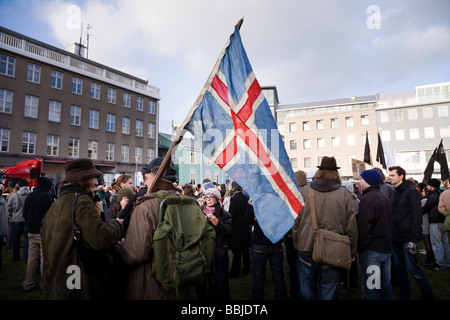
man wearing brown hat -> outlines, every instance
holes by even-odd
[[[311,184],[305,186],[300,190],[305,203],[296,220],[292,231],[295,247],[298,251],[298,260],[299,294],[298,298],[302,300],[312,300],[318,298],[322,300],[337,300],[337,288],[339,281],[341,268],[322,265],[312,260],[312,255],[314,236],[311,216],[310,189],[312,189],[314,194],[317,221],[319,228],[336,232],[343,235],[347,235],[350,239],[352,257],[356,256],[357,237],[357,226],[352,197],[346,188],[341,186],[341,180],[335,158],[325,156],[320,164]],[[321,289],[317,295],[317,288]]]
[[[159,221],[159,211],[161,200],[155,193],[147,193],[137,199],[136,206],[132,213],[126,236],[125,242],[121,251],[123,257],[125,262],[129,267],[128,276],[126,282],[125,295],[125,299],[136,300],[157,300],[176,299],[175,290],[164,290],[161,285],[152,275],[152,252],[153,236]],[[170,164],[162,175],[161,181],[153,192],[159,191],[164,195],[170,195],[181,193],[181,189],[176,188],[173,183],[177,181],[176,171]],[[147,165],[141,169],[143,175],[145,188],[150,189],[160,166],[161,166],[163,158],[155,158]],[[195,287],[184,288],[179,290],[179,299],[193,299],[195,296]]]
[[[93,201],[93,193],[96,189],[98,183],[97,178],[103,174],[98,170],[90,159],[77,159],[65,163],[65,178],[58,192],[58,198],[46,213],[42,229],[43,260],[43,298],[48,299],[110,299],[114,288],[108,287],[112,283],[103,269],[99,274],[92,274],[88,272],[80,258],[76,241],[74,241],[74,222],[72,216],[71,203],[75,194],[80,194],[76,201],[73,213],[76,224],[80,227],[85,242],[95,250],[106,250],[113,249],[115,244],[119,241],[122,234],[122,223],[118,220],[114,220],[107,223],[101,219],[99,206]]]

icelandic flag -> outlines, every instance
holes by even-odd
[[[295,219],[301,210],[304,204],[289,158],[269,106],[256,79],[241,41],[238,24],[225,46],[198,98],[180,128],[183,133],[186,129],[197,139],[202,147],[203,155],[213,161],[243,188],[251,196],[256,217],[265,235],[274,243],[278,242],[293,226]]]

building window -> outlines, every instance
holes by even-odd
[[[99,111],[90,109],[89,122],[89,128],[96,129],[100,128],[99,127]]]
[[[40,66],[35,64],[30,63],[28,64],[27,75],[27,81],[35,83],[40,83],[40,71],[41,67]]]
[[[52,88],[61,89],[62,89],[63,77],[63,73],[58,71],[52,70],[51,77],[51,84],[50,84]]]
[[[420,139],[420,137],[419,128],[410,128],[409,131],[410,136],[410,140],[415,140]]]
[[[129,146],[127,145],[122,145],[121,148],[121,161],[124,162],[129,162]]]
[[[136,102],[136,110],[141,111],[143,111],[143,98],[141,97],[137,97]]]
[[[131,94],[129,93],[124,92],[123,95],[123,106],[126,107],[130,108],[131,104]]]
[[[80,143],[78,138],[69,137],[68,154],[68,156],[74,158],[78,158],[79,156]]]
[[[112,143],[106,143],[105,155],[105,159],[109,161],[113,161],[114,159],[114,151],[115,145]]]
[[[100,84],[95,83],[91,83],[91,92],[90,96],[91,98],[99,100],[100,98]]]
[[[108,103],[115,104],[116,104],[116,90],[112,88],[108,88]]]
[[[354,146],[355,144],[355,136],[353,135],[348,135],[347,138],[347,146]]]
[[[115,117],[117,117],[113,114],[107,113],[106,131],[111,132],[115,132]]]
[[[340,147],[340,137],[332,137],[331,139],[332,143],[332,147]]]
[[[449,113],[448,112],[448,105],[441,105],[437,107],[438,115],[438,117],[448,117]]]
[[[435,136],[434,131],[434,127],[424,127],[424,137],[428,139],[429,138],[434,138]]]
[[[88,158],[93,159],[98,159],[98,142],[92,140],[88,142]]]
[[[297,158],[291,158],[291,166],[294,168],[298,168],[298,163]]]
[[[425,119],[429,119],[433,117],[433,108],[431,107],[424,107],[422,108],[423,118]]]
[[[155,124],[153,123],[148,123],[148,138],[153,139],[155,138]]]
[[[0,89],[0,113],[6,113],[10,114],[12,113],[12,109],[13,93],[12,91],[4,90],[5,89]]]
[[[369,125],[369,116],[367,115],[361,115],[361,124],[362,126],[366,126]]]
[[[330,122],[331,129],[332,128],[338,128],[338,118],[332,118]]]
[[[321,130],[324,129],[324,120],[316,120],[316,128],[317,130]]]
[[[46,154],[49,156],[58,156],[59,152],[59,136],[49,135],[47,135],[47,149]]]
[[[290,150],[297,150],[297,141],[295,140],[290,140]]]
[[[148,149],[147,155],[148,157],[148,162],[149,162],[155,158],[155,150],[153,149]]]
[[[403,110],[394,110],[393,113],[394,121],[403,121]]]
[[[309,131],[310,129],[310,123],[309,121],[305,121],[302,123],[303,131]]]
[[[50,100],[49,103],[49,107],[48,120],[54,122],[60,122],[61,108],[61,103],[57,101]]]
[[[35,153],[36,141],[36,133],[30,132],[23,132],[22,137],[22,153],[27,154],[33,154]]]
[[[143,137],[143,121],[141,120],[136,120],[136,122],[135,135],[139,137]]]
[[[28,95],[26,95],[25,100],[24,116],[27,117],[33,118],[37,118],[38,112],[38,110],[39,98],[34,96]]]
[[[408,109],[407,111],[409,121],[410,120],[414,120],[418,119],[418,109],[416,108],[411,108],[413,109]]]
[[[142,163],[143,161],[142,155],[143,157],[142,151],[142,147],[135,147],[135,158],[138,163]]]
[[[380,117],[380,122],[384,123],[389,122],[389,113],[386,111],[382,112],[379,113]]]
[[[10,131],[11,130],[7,129],[0,128],[0,152],[8,152],[9,150]]]
[[[0,74],[9,76],[13,77],[14,76],[15,66],[15,58],[5,55],[0,55]]]
[[[151,114],[155,114],[156,106],[156,102],[152,100],[149,100],[148,111]]]
[[[311,140],[309,139],[304,139],[303,142],[303,149],[310,149],[311,147]]]
[[[325,148],[325,139],[323,138],[318,138],[317,141],[317,148]]]
[[[311,163],[311,157],[305,157],[304,160],[304,167],[306,168],[310,168],[312,164]]]
[[[353,117],[346,117],[345,119],[346,123],[346,127],[352,127],[354,126]]]
[[[292,122],[294,123],[289,123],[289,132],[296,132],[296,122]]]
[[[391,134],[390,130],[383,130],[385,131],[381,131],[381,140],[384,141],[391,141]]]
[[[405,136],[404,129],[399,129],[395,130],[395,137],[396,141],[400,141],[405,140]]]
[[[196,162],[196,156],[195,152],[192,152],[191,150],[190,155],[190,162],[191,164],[195,164]]]
[[[447,126],[439,126],[440,137],[443,138],[450,137],[450,125],[445,125]]]
[[[191,171],[190,174],[190,183],[195,185],[196,183],[196,173],[195,171]]]
[[[130,135],[130,118],[126,117],[123,117],[122,120],[122,134]]]
[[[73,125],[80,126],[81,114],[81,107],[79,106],[71,105],[70,116],[70,124]]]
[[[81,78],[73,77],[72,80],[72,93],[74,93],[80,95],[82,94],[82,86],[83,80]]]

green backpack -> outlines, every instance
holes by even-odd
[[[214,243],[215,231],[213,227],[208,224],[205,216],[197,202],[194,198],[182,195],[167,195],[157,192],[156,194],[162,201],[160,205],[159,222],[154,234],[153,241],[153,255],[152,274],[154,278],[160,282],[163,288],[167,290],[175,289],[178,298],[178,288],[185,286],[198,284],[206,280],[207,273],[213,268],[214,256]]]

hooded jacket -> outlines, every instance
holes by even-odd
[[[342,235],[347,235],[350,241],[352,257],[356,255],[358,233],[352,197],[349,191],[338,183],[334,181],[326,181],[319,179],[315,179],[311,184],[306,186],[301,189],[301,193],[304,200],[305,204],[296,219],[292,232],[294,243],[294,247],[299,251],[306,255],[311,255],[313,250],[313,244],[314,234],[311,215],[311,208],[309,200],[309,188],[314,189],[315,203],[318,226],[320,228],[336,232]]]
[[[48,178],[44,177],[40,177],[37,183],[37,187],[30,193],[29,193],[24,202],[23,212],[23,216],[25,220],[28,227],[28,232],[34,234],[40,233],[40,229],[45,215],[48,210],[53,203],[53,199],[50,191],[53,186],[52,181]]]
[[[11,195],[8,200],[7,205],[8,214],[12,216],[12,222],[25,222],[25,219],[23,217],[23,206],[26,198],[30,192],[30,190],[28,186],[23,186],[16,192]]]

